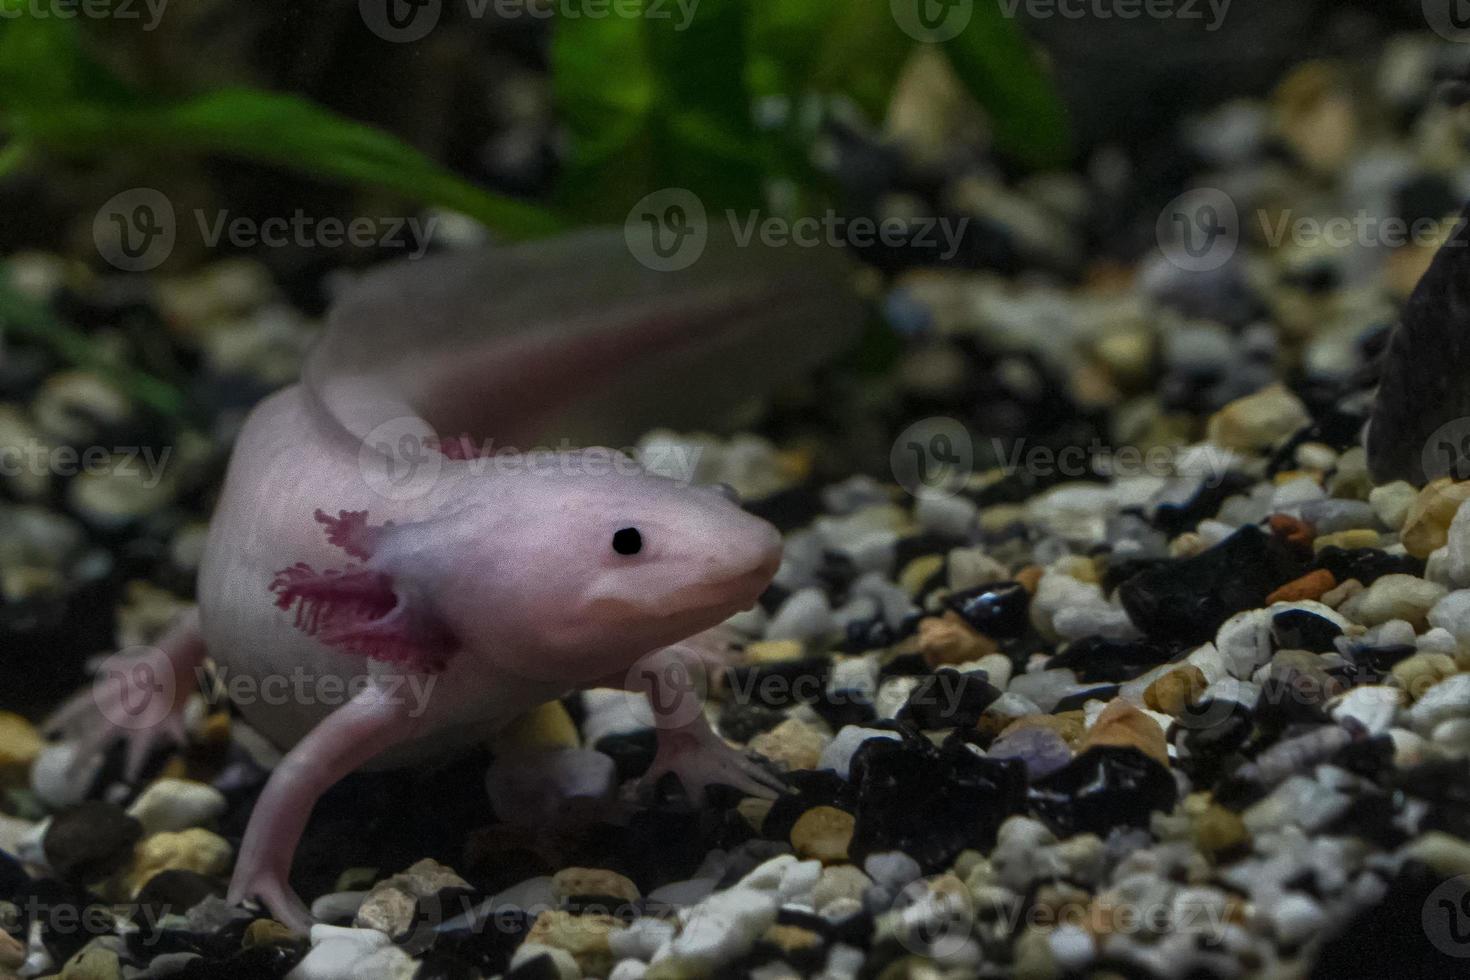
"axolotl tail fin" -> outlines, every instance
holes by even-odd
[[[442,437],[517,449],[561,444],[625,446],[654,426],[720,429],[734,408],[771,387],[791,382],[853,341],[865,312],[853,289],[852,268],[837,248],[739,242],[733,232],[712,224],[701,253],[685,268],[662,272],[636,259],[621,228],[586,230],[553,239],[403,260],[368,273],[344,292],[329,314],[327,331],[307,362],[305,383],[349,433],[360,440],[403,417],[419,417]]]

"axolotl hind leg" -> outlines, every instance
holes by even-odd
[[[162,745],[182,745],[187,738],[183,717],[189,696],[196,688],[196,670],[204,662],[205,650],[197,609],[191,609],[172,624],[154,646],[126,650],[105,659],[89,688],[80,692],[43,723],[43,733],[76,741],[73,766],[78,767],[119,739],[127,745],[125,779],[136,780],[153,749]]]

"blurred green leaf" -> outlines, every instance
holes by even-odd
[[[291,95],[246,89],[223,89],[175,104],[116,105],[70,102],[27,117],[22,133],[32,141],[55,151],[86,156],[112,152],[119,143],[148,150],[222,154],[278,165],[313,175],[383,188],[413,199],[459,211],[510,237],[529,237],[558,231],[563,223],[548,210],[485,191],[448,172],[396,138],[373,127],[353,122]]]
[[[139,403],[169,417],[182,420],[188,417],[187,400],[180,390],[168,382],[103,355],[102,350],[85,334],[58,321],[46,306],[15,290],[8,280],[8,275],[0,275],[0,332],[11,335],[26,336],[45,344],[72,363],[95,369],[99,374]]]
[[[686,22],[678,5],[640,3],[640,16],[564,19],[556,22],[552,48],[552,79],[560,116],[572,141],[559,197],[569,212],[587,221],[623,220],[631,206],[650,191],[679,186],[695,192],[707,207],[753,207],[760,204],[763,155],[754,130],[750,94],[746,81],[746,0],[702,0]]]
[[[132,91],[87,54],[75,20],[23,15],[24,0],[0,0],[0,6],[12,12],[0,21],[0,109],[11,141],[5,151],[7,159],[29,145],[83,158],[117,153],[119,147],[148,152],[214,153],[276,165],[321,177],[386,189],[415,200],[459,211],[510,237],[530,237],[560,231],[564,223],[547,209],[488,192],[458,177],[390,134],[344,118],[293,95],[231,87],[173,103]]]
[[[760,0],[753,4],[752,26],[753,72],[758,92],[776,92],[793,96],[842,94],[852,99],[873,121],[883,119],[895,82],[915,42],[899,29],[886,2],[852,2],[848,0]]]
[[[990,115],[997,148],[1028,167],[1040,168],[1064,164],[1072,152],[1066,111],[1054,85],[1016,21],[1004,15],[1000,4],[983,0],[974,4],[971,21],[960,34],[942,46],[960,80]]]

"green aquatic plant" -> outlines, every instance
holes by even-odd
[[[693,191],[707,207],[767,206],[773,186],[782,185],[787,214],[815,211],[828,192],[812,152],[831,107],[845,101],[875,121],[882,117],[902,69],[918,44],[936,43],[973,97],[989,112],[997,150],[1026,168],[1058,164],[1069,155],[1065,115],[1054,89],[1015,22],[989,2],[968,5],[964,30],[927,42],[901,26],[897,11],[907,0],[697,0],[670,17],[671,0],[618,0],[618,16],[565,18],[553,27],[550,55],[556,112],[569,137],[569,153],[548,203],[534,203],[491,192],[454,174],[397,138],[293,95],[255,88],[229,87],[174,99],[130,85],[90,54],[84,20],[36,13],[27,0],[0,0],[0,177],[45,155],[86,160],[132,154],[234,157],[347,184],[387,190],[413,201],[461,212],[506,238],[535,238],[584,224],[623,220],[631,204],[653,188],[678,187]],[[49,330],[46,320],[28,315],[23,324],[68,357],[84,360],[81,338]],[[14,304],[4,304],[0,317],[16,324]],[[154,397],[155,408],[177,407],[172,397]]]
[[[900,71],[919,41],[901,28],[889,3],[842,0],[704,0],[671,17],[669,0],[619,0],[618,16],[568,18],[555,25],[550,47],[556,110],[570,137],[571,152],[550,205],[538,205],[490,192],[453,174],[393,136],[288,94],[244,87],[227,88],[172,100],[128,85],[88,53],[82,20],[36,15],[24,0],[0,0],[0,174],[21,165],[39,151],[79,158],[158,152],[237,157],[350,184],[386,189],[416,201],[462,212],[510,239],[552,234],[576,223],[622,217],[629,203],[653,188],[679,186],[715,204],[759,204],[768,181],[784,177],[802,188],[819,180],[807,160],[813,133],[809,115],[792,111],[785,127],[758,129],[754,116],[762,100],[805,106],[812,100],[846,98],[874,118],[881,116]],[[938,43],[961,80],[990,115],[998,148],[1027,167],[1064,161],[1068,151],[1064,113],[1053,88],[1018,28],[995,4],[975,3],[964,30]]]

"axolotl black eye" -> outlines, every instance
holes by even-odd
[[[639,553],[642,547],[642,538],[640,533],[636,528],[629,527],[620,529],[613,534],[612,545],[615,552],[621,555],[633,555]]]

